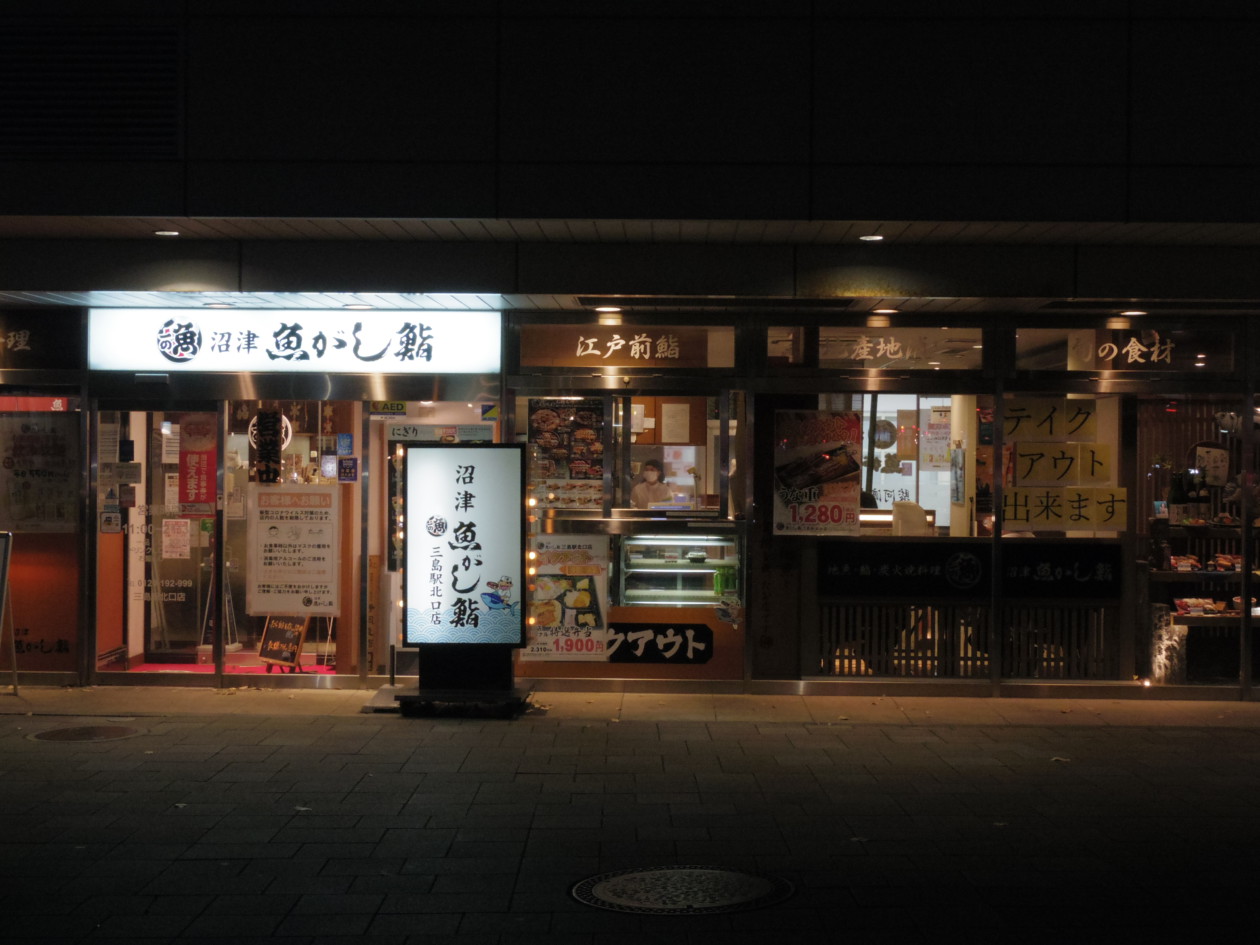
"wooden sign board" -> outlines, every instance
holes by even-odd
[[[312,617],[272,616],[266,620],[259,650],[259,658],[268,664],[268,672],[273,664],[300,671],[300,659],[301,651]]]

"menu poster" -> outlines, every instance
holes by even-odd
[[[168,518],[162,521],[160,557],[164,559],[190,559],[191,537],[191,522],[187,519]]]
[[[68,412],[0,414],[0,529],[20,533],[72,532],[78,526],[80,500],[79,435],[80,414]]]
[[[775,420],[774,529],[776,534],[854,535],[859,533],[861,416],[853,412],[803,411],[777,411]]]
[[[535,574],[532,578],[526,644],[519,657],[523,660],[603,661],[607,659],[608,633],[606,622],[608,611],[609,540],[607,536],[568,535],[539,537],[533,541]]]
[[[339,579],[339,485],[268,485],[254,483],[250,485],[248,524],[249,566],[247,570],[247,612],[251,615],[340,616]]]
[[[412,646],[427,644],[492,644],[521,646],[524,639],[524,616],[522,611],[524,539],[523,448],[516,444],[480,445],[419,444],[402,447],[406,488],[403,506],[405,517],[405,617],[404,644]]]
[[[531,485],[540,508],[574,509],[600,507],[603,501],[604,451],[604,409],[601,399],[557,399],[532,399],[528,401],[529,442],[533,448],[530,473]]]
[[[949,461],[949,437],[951,425],[951,408],[935,406],[924,412],[924,423],[919,445],[920,469],[926,471],[946,471],[950,468]]]

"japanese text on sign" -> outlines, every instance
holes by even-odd
[[[1159,333],[1152,330],[1149,344],[1144,344],[1141,339],[1131,336],[1123,346],[1113,342],[1106,342],[1098,347],[1098,358],[1103,361],[1114,362],[1118,357],[1127,365],[1142,364],[1157,364],[1162,363],[1172,365],[1172,354],[1175,344],[1169,340],[1161,340]]]
[[[523,449],[516,446],[413,445],[403,450],[406,482],[405,609],[405,643],[412,645],[431,643],[493,643],[521,645],[523,624],[522,605],[517,595],[522,584],[523,497],[522,492]]]
[[[344,312],[313,310],[273,312],[191,312],[184,310],[93,309],[89,317],[89,364],[99,370],[286,371],[334,371],[416,373],[497,371],[500,363],[500,315],[495,312],[446,312],[440,311],[375,313],[347,326]]]
[[[1057,530],[1120,530],[1126,527],[1127,503],[1127,490],[1123,488],[1055,488],[1025,489],[1007,489],[1002,496],[1003,525],[1008,528],[1050,529]]]

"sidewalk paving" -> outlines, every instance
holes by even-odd
[[[964,934],[972,942],[1148,941],[1229,930],[1250,920],[1260,816],[1254,797],[1260,769],[1260,708],[1258,704],[1121,700],[539,693],[519,720],[419,719],[362,711],[372,694],[364,691],[23,687],[19,696],[0,692],[0,910],[5,943],[118,941],[530,945],[681,943],[831,942],[849,937],[916,944]],[[705,916],[639,916],[593,909],[570,898],[572,884],[609,869],[705,863],[782,877],[797,887],[791,899],[760,910]],[[88,724],[134,728],[133,737],[96,742],[36,741],[35,734]]]

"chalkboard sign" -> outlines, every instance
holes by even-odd
[[[272,616],[267,619],[259,648],[259,658],[268,664],[267,671],[270,672],[272,665],[287,667],[292,671],[300,671],[300,657],[306,634],[310,625],[311,617]]]
[[[8,593],[8,579],[13,537],[11,531],[0,532],[0,636],[6,626],[9,634],[10,648],[9,654],[12,674],[12,687],[14,696],[19,695],[16,659],[16,629],[9,606]]]

